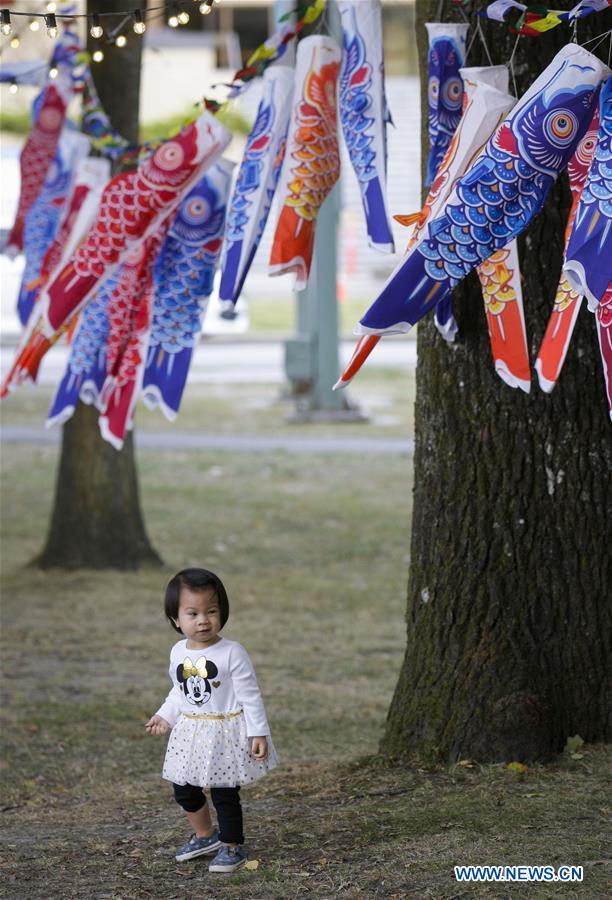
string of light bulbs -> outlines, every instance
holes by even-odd
[[[176,28],[189,22],[190,18],[189,13],[182,7],[182,2],[167,2],[159,6],[126,10],[102,11],[94,13],[66,13],[57,12],[57,2],[47,2],[44,13],[23,12],[4,8],[0,10],[0,35],[12,38],[8,45],[13,49],[18,49],[24,29],[15,32],[11,19],[11,15],[29,18],[27,28],[34,33],[40,30],[40,18],[44,20],[49,38],[55,39],[59,33],[57,20],[87,19],[90,23],[89,32],[92,38],[99,40],[103,38],[106,45],[114,45],[121,48],[127,45],[127,38],[123,31],[131,21],[134,34],[141,36],[146,32],[145,16],[150,21],[168,16],[167,23],[170,27]],[[198,7],[201,14],[206,15],[211,13],[215,5],[219,4],[221,0],[202,0]],[[123,16],[118,25],[105,31],[100,19]],[[92,52],[91,60],[96,63],[102,62],[104,58],[103,49],[97,49]],[[18,81],[14,79],[9,86],[9,93],[16,94],[19,88]],[[59,73],[53,65],[49,70],[49,77],[53,79]]]
[[[28,17],[30,30],[36,33],[40,28],[40,19],[44,20],[48,36],[53,39],[58,36],[58,20],[87,19],[90,23],[89,32],[93,39],[101,39],[105,34],[101,19],[123,16],[122,22],[109,33],[110,43],[117,42],[118,32],[122,31],[126,24],[132,21],[132,31],[141,36],[146,30],[145,16],[149,13],[161,12],[162,15],[168,14],[168,26],[175,28],[190,22],[190,15],[183,2],[173,2],[153,7],[127,10],[101,11],[94,13],[57,13],[57,3],[52,2],[46,3],[46,12],[34,13],[5,8],[0,10],[0,33],[8,38],[13,32],[12,16]],[[194,0],[198,5],[199,12],[203,15],[210,15],[215,5],[219,4],[221,0]],[[117,46],[124,46],[127,41],[122,41]]]

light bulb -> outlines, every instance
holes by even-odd
[[[142,12],[138,10],[134,12],[133,17],[134,19],[133,30],[136,34],[143,35],[146,29],[146,25],[143,19]]]
[[[44,17],[47,30],[47,35],[51,38],[57,37],[58,31],[57,23],[55,15],[51,13]]]
[[[14,36],[13,36],[10,42],[10,47],[14,49],[17,49],[20,45],[20,38],[16,35]]]
[[[29,23],[29,27],[32,32],[36,32],[39,30],[40,26],[38,19],[32,19]]]
[[[18,86],[17,82],[13,80],[10,85],[9,90],[10,94],[16,94],[18,91]]]
[[[54,2],[48,2],[46,5],[46,9],[48,13],[55,13],[57,8],[57,4]]]
[[[58,68],[54,66],[50,68],[49,73],[49,78],[52,79],[56,79],[58,75]]]
[[[190,21],[189,13],[185,11],[180,11],[182,12],[179,12],[177,17],[180,24],[185,25]]]
[[[202,15],[206,15],[210,14],[212,10],[212,6],[207,3],[208,2],[204,2],[200,4],[199,10]]]
[[[100,62],[104,59],[104,55],[103,51],[99,50],[97,50],[92,54],[92,58],[94,62]]]
[[[11,34],[12,30],[11,20],[10,17],[10,13],[8,9],[2,9],[1,14],[1,21],[0,30],[3,35],[7,36]]]
[[[124,47],[127,43],[127,39],[125,35],[121,34],[116,37],[115,41],[115,45],[120,48]]]
[[[168,25],[173,28],[177,28],[179,24],[179,21],[177,16],[173,14],[169,17],[168,21]]]
[[[93,14],[92,19],[92,24],[90,30],[90,34],[93,38],[97,39],[103,37],[103,28],[100,23],[99,14]]]

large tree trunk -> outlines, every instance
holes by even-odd
[[[34,562],[41,567],[134,569],[144,564],[160,564],[160,559],[148,540],[140,508],[132,435],[128,434],[123,448],[119,453],[100,437],[96,410],[79,403],[73,417],[64,426],[61,454],[53,512],[45,548]],[[92,70],[100,99],[114,126],[125,137],[134,143],[138,140],[139,102],[142,39],[127,28],[128,44],[121,49],[102,40],[88,39],[88,50],[103,49],[106,58],[100,63],[92,63]],[[126,0],[106,0],[103,11],[126,10]],[[121,21],[121,17],[101,20],[106,30],[115,27]],[[101,8],[96,2],[90,12]],[[134,9],[143,5],[134,2]]]
[[[582,308],[561,378],[551,396],[542,394],[535,379],[529,396],[509,388],[494,374],[480,288],[473,274],[455,291],[454,304],[460,332],[452,349],[437,334],[431,318],[419,325],[414,476],[415,485],[407,616],[408,632],[406,656],[389,713],[382,749],[397,758],[414,752],[450,762],[462,757],[491,761],[548,759],[561,750],[570,734],[592,742],[612,737],[609,672],[612,626],[611,604],[612,566],[608,532],[612,501],[612,443],[593,314]],[[561,266],[563,234],[570,198],[565,176],[555,186],[543,211],[519,242],[530,354],[533,362],[551,310]],[[568,29],[562,26],[537,39],[522,38],[515,55],[519,96],[569,38]],[[483,21],[495,64],[509,59],[514,39],[501,24]],[[438,3],[418,0],[417,23],[423,85],[425,91],[426,45],[423,23],[434,19]],[[599,33],[602,17],[595,15],[578,23],[580,41]],[[478,38],[468,64],[488,64]],[[443,8],[450,19],[458,18],[447,2]]]

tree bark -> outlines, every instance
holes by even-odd
[[[141,513],[132,434],[127,434],[123,449],[119,453],[99,435],[96,409],[79,403],[74,415],[64,427],[54,506],[45,548],[33,563],[41,567],[134,569],[147,564],[161,565],[160,558],[149,542]],[[129,42],[122,49],[104,39],[94,40],[88,35],[88,50],[103,49],[104,61],[92,64],[92,71],[100,99],[115,128],[132,143],[138,142],[139,118],[139,100],[142,40],[128,27],[124,30]],[[126,10],[126,0],[106,0],[104,11]],[[106,33],[120,23],[121,17],[101,19]],[[100,4],[90,4],[97,10]]]
[[[430,317],[419,325],[414,470],[414,499],[408,593],[406,655],[389,713],[381,750],[397,758],[416,753],[445,762],[467,757],[483,761],[548,760],[560,751],[571,734],[590,742],[612,737],[610,682],[612,558],[607,531],[612,505],[612,442],[593,315],[582,308],[561,377],[551,396],[540,392],[536,378],[529,395],[508,388],[493,371],[479,282],[473,273],[454,291],[454,308],[460,331],[452,348],[440,338]],[[565,176],[556,183],[543,211],[519,241],[527,331],[533,362],[550,313],[561,268],[564,229],[570,198]],[[537,39],[522,38],[517,48],[515,70],[519,97],[569,37],[568,28],[561,26]],[[424,21],[433,21],[439,4],[417,0],[417,34],[421,62],[424,159],[426,155],[426,42]],[[485,33],[495,64],[509,59],[515,39],[503,25],[484,19]],[[578,39],[582,41],[600,32],[597,14],[579,22]],[[477,37],[468,65],[487,65],[487,58]],[[485,2],[470,5],[472,23]],[[459,20],[447,2],[443,8],[447,19]]]

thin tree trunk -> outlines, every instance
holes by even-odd
[[[161,560],[149,542],[141,513],[132,435],[127,433],[123,449],[119,453],[99,435],[97,410],[79,403],[74,415],[64,427],[54,506],[46,545],[34,563],[41,567],[134,569],[147,564],[161,564]],[[102,63],[92,63],[92,71],[101,101],[115,128],[134,144],[138,140],[139,102],[142,38],[134,35],[128,26],[125,32],[129,42],[123,49],[88,36],[88,50],[102,49],[105,55]],[[104,11],[126,10],[126,0],[105,0]],[[106,31],[117,26],[122,18],[102,19]],[[91,5],[97,10],[101,8],[97,3]]]
[[[591,742],[612,737],[610,683],[612,557],[607,536],[612,504],[612,443],[593,315],[582,308],[560,381],[551,395],[542,394],[535,379],[529,396],[505,386],[493,371],[479,281],[473,274],[454,293],[454,307],[460,330],[454,347],[445,344],[429,318],[419,325],[416,414],[415,484],[408,593],[406,655],[390,710],[382,750],[396,758],[415,752],[450,762],[462,757],[493,761],[550,759],[572,734]],[[563,235],[570,199],[565,176],[554,186],[545,208],[519,242],[530,357],[534,360],[550,314],[561,267]],[[521,39],[514,58],[520,96],[570,36],[563,26],[537,39]],[[485,29],[495,64],[508,60],[515,40],[500,23],[486,23]],[[433,20],[439,3],[417,0],[417,30],[423,83],[426,78],[426,43],[423,22]],[[579,41],[598,34],[598,15],[579,22]],[[486,66],[487,59],[478,40],[467,63]],[[449,3],[443,4],[445,18],[458,20]]]

